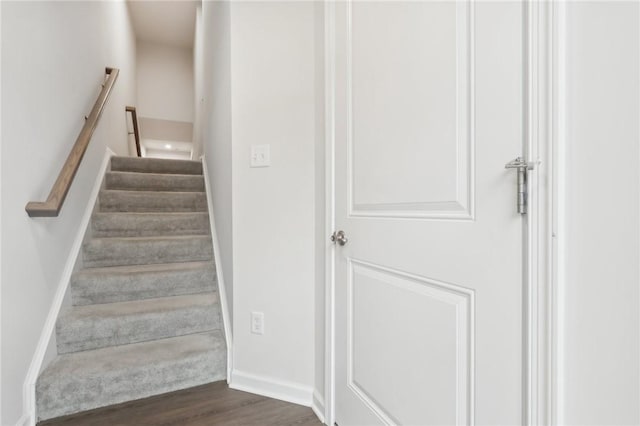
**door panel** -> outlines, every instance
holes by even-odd
[[[426,425],[465,424],[521,424],[523,417],[523,262],[523,223],[515,208],[515,173],[504,169],[504,164],[522,153],[523,115],[523,6],[515,2],[337,2],[333,5],[335,34],[335,184],[337,228],[345,231],[350,242],[336,249],[336,421],[340,426],[387,424]]]
[[[439,424],[466,423],[470,399],[470,380],[473,376],[470,361],[473,293],[466,289],[357,261],[351,259],[348,289],[348,338],[348,386],[356,393],[381,417],[388,423],[414,425],[430,423]],[[403,312],[390,321],[389,312]],[[440,383],[437,387],[423,386],[430,382]],[[381,365],[385,373],[380,374]]]
[[[471,20],[468,4],[462,2],[414,3],[384,2],[375,3],[355,2],[347,11],[347,57],[346,84],[349,120],[347,138],[349,162],[351,213],[360,216],[409,217],[471,217],[472,139],[469,127],[472,98],[470,88],[472,73],[470,62],[472,53],[469,35]],[[402,173],[387,165],[391,162],[402,167]],[[388,24],[399,22],[403,25]]]

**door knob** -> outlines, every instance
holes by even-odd
[[[341,246],[344,246],[348,241],[348,239],[345,234],[344,231],[340,230],[335,232],[331,235],[331,240],[334,244],[337,243]]]

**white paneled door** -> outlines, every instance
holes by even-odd
[[[391,424],[414,425],[517,425],[523,422],[524,315],[523,310],[523,220],[516,210],[516,174],[504,164],[523,153],[524,7],[520,2],[410,1],[353,2],[336,2],[328,8],[334,47],[330,47],[333,64],[333,117],[335,121],[335,188],[336,228],[345,232],[348,243],[336,246],[335,317],[335,413],[338,426]]]

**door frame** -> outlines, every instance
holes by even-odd
[[[557,282],[557,239],[558,211],[559,143],[557,131],[559,109],[556,100],[559,79],[557,53],[558,37],[565,28],[560,25],[559,14],[560,2],[539,2],[535,0],[527,0],[525,7],[526,46],[525,59],[525,141],[524,152],[526,157],[539,162],[528,183],[529,203],[529,212],[525,220],[525,312],[524,334],[525,338],[524,367],[524,425],[555,425],[556,394],[555,389],[556,368]]]
[[[522,0],[525,14],[525,34],[524,71],[525,77],[523,153],[525,157],[539,162],[528,181],[529,211],[522,224],[525,243],[523,281],[525,288],[523,335],[525,347],[523,355],[523,425],[557,425],[558,400],[561,395],[557,378],[559,352],[559,298],[558,283],[561,276],[562,236],[558,231],[564,227],[562,219],[564,142],[564,98],[560,89],[564,80],[564,3],[556,1],[540,2],[533,0]],[[325,236],[331,235],[335,230],[335,1],[324,0],[325,178]],[[325,255],[325,348],[324,418],[326,424],[333,426],[335,421],[335,246],[327,244]]]

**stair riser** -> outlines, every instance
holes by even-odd
[[[208,261],[212,259],[212,245],[210,237],[194,237],[190,238],[149,240],[145,239],[94,239],[84,245],[83,254],[84,267],[89,268],[127,265],[136,265],[185,262]]]
[[[199,347],[197,351],[191,350],[183,350],[183,355],[171,360],[153,361],[154,354],[159,350],[168,350],[159,348],[153,343],[145,353],[128,353],[128,357],[146,357],[148,353],[151,361],[133,366],[115,357],[112,364],[100,372],[84,373],[81,366],[59,374],[49,374],[39,379],[36,388],[37,412],[39,421],[120,403],[183,389],[225,379],[226,375],[226,351],[223,345],[212,343],[205,347]]]
[[[208,235],[210,231],[208,213],[182,213],[178,214],[162,213],[155,214],[100,213],[93,215],[92,222],[93,237],[132,237],[190,235]]]
[[[105,318],[89,317],[82,319],[67,320],[64,316],[60,317],[56,325],[56,341],[59,354],[89,350],[112,346],[123,345],[221,329],[219,305],[203,305],[168,311],[148,313]]]
[[[205,190],[204,185],[204,178],[200,175],[167,175],[140,173],[107,172],[106,177],[106,188],[117,190],[150,191],[163,191],[202,192]]]
[[[111,171],[117,171],[147,173],[187,174],[202,175],[202,163],[197,161],[168,160],[160,159],[143,158],[143,159],[133,157],[112,157],[111,164]]]
[[[173,271],[155,271],[131,273],[119,273],[115,272],[100,274],[81,273],[73,276],[70,284],[72,304],[76,306],[120,302],[201,293],[217,290],[215,267],[204,268]]]
[[[99,200],[99,207],[101,212],[207,212],[207,202],[205,193],[195,192],[151,192],[129,191],[112,191],[102,191]]]

